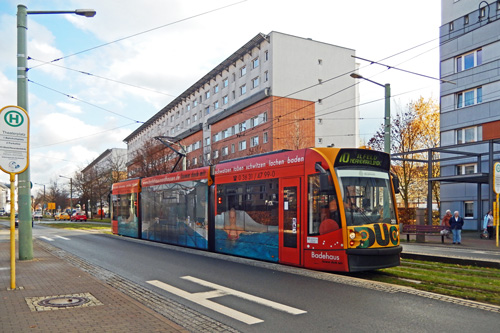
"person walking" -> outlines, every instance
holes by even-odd
[[[463,218],[460,216],[458,211],[454,211],[454,215],[450,220],[450,225],[453,235],[453,244],[461,244],[461,233],[464,222]]]
[[[489,239],[493,239],[493,219],[492,210],[489,210],[487,214],[485,216],[483,224],[483,229],[487,230]]]

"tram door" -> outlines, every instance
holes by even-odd
[[[280,186],[280,227],[279,225],[280,235],[279,243],[280,247],[280,262],[295,265],[300,265],[300,230],[301,226],[300,219],[300,178],[292,178],[290,179],[282,179]]]

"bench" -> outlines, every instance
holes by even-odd
[[[441,232],[444,229],[446,229],[446,227],[441,225],[410,225],[404,224],[402,230],[399,232],[402,234],[406,234],[407,236],[407,242],[411,241],[410,240],[410,235],[437,235],[441,236],[441,240],[443,244],[445,235],[442,235]]]

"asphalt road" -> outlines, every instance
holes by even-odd
[[[297,332],[327,332],[346,331],[369,332],[457,332],[496,332],[500,324],[500,309],[493,307],[483,310],[474,303],[384,284],[362,281],[348,275],[318,272],[205,253],[184,249],[180,251],[165,245],[102,234],[54,229],[36,225],[33,231],[35,237],[80,257],[91,263],[111,271],[155,292],[244,332],[280,331]]]

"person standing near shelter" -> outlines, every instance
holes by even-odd
[[[458,211],[454,211],[454,215],[450,220],[450,225],[453,235],[453,244],[461,244],[461,233],[464,222],[463,218],[460,216]]]
[[[489,239],[493,239],[493,219],[492,210],[489,210],[487,214],[485,216],[483,224],[483,229],[486,229],[488,233],[488,237]]]
[[[450,238],[450,220],[452,216],[451,212],[450,210],[446,210],[446,212],[442,220],[442,224],[441,225],[445,227],[443,234],[446,235],[447,238]]]

